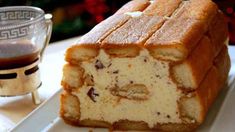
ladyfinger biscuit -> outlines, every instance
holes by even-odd
[[[154,15],[159,16],[164,16],[168,17],[172,15],[182,2],[182,0],[166,0],[168,1],[164,0],[154,0],[144,11],[143,13],[146,15],[152,15],[150,16]]]
[[[84,72],[84,70],[78,66],[73,65],[69,64],[66,64],[63,68],[63,77],[61,83],[61,84],[66,91],[73,91],[71,90],[76,89],[82,86],[84,82],[83,76]]]
[[[213,44],[211,42],[208,37],[203,37],[200,41],[196,48],[194,49],[187,59],[180,63],[172,66],[172,74],[174,79],[178,84],[179,88],[180,87],[191,89],[197,89],[200,83],[203,79],[207,72],[211,67],[213,64],[214,57],[214,53],[212,49],[214,48]]]
[[[185,17],[194,19],[199,20],[201,20],[207,23],[208,24],[210,24],[212,20],[216,14],[218,10],[218,9],[217,5],[210,0],[191,0],[189,1],[184,1],[180,9],[174,14],[175,18],[180,17]]]
[[[187,18],[174,18],[176,19],[171,19],[165,22],[161,28],[157,31],[146,41],[145,45],[144,45],[155,58],[160,59],[174,61],[180,61],[185,59],[195,47],[206,31],[206,24],[201,21],[196,20]]]
[[[97,42],[98,44],[108,35],[122,25],[131,18],[130,17],[130,16],[124,14],[127,12],[139,11],[143,11],[150,3],[149,1],[145,0],[134,0],[125,5],[114,15],[108,18],[96,26],[89,32],[87,34],[80,38],[76,45],[72,46],[75,48],[69,48],[66,53],[66,60],[69,62],[73,63],[77,61],[87,60],[91,58],[96,56],[98,52],[97,50],[99,46],[98,47]],[[88,48],[87,50],[85,49]]]
[[[181,102],[182,106],[182,112],[186,115],[197,120],[197,122],[202,123],[205,118],[207,112],[215,100],[215,99],[219,93],[226,83],[226,82],[230,68],[231,67],[230,60],[226,46],[224,46],[223,49],[214,61],[214,65],[213,66],[209,71],[203,80],[200,85],[195,91],[195,92],[188,94],[192,96],[190,97],[182,98]]]
[[[165,22],[163,26],[150,37],[145,44],[145,45],[149,50],[155,58],[157,58],[174,61],[180,61],[186,58],[189,54],[196,46],[202,37],[208,30],[208,26],[211,22],[212,18],[216,15],[217,7],[212,1],[208,0],[204,1],[205,0],[192,0],[190,1],[185,1],[181,7],[173,15],[169,21]]]
[[[106,37],[102,42],[102,48],[107,48],[107,53],[111,53],[108,51],[112,50],[112,55],[126,57],[122,55],[124,54],[118,54],[121,52],[119,48],[116,47],[124,47],[124,50],[128,51],[132,50],[131,51],[135,52],[137,49],[133,48],[137,45],[141,46],[154,32],[160,28],[165,21],[164,15],[165,16],[169,16],[176,10],[180,3],[180,1],[169,1],[170,5],[165,7],[166,3],[160,0],[161,1],[155,1],[148,6],[147,9],[145,9],[141,15],[136,17],[132,17],[129,21]],[[132,53],[130,52],[126,52],[125,56],[136,56],[137,54],[133,55],[135,54],[129,55]],[[155,11],[159,11],[157,15],[156,13],[154,17],[149,13],[151,12],[155,12]],[[126,46],[124,45],[132,45],[133,43],[133,46],[128,46],[129,50],[126,50]],[[165,11],[163,12],[159,12],[161,11]]]
[[[215,56],[217,56],[222,48],[225,46],[223,45],[227,45],[226,41],[228,38],[228,27],[227,23],[225,19],[225,17],[221,11],[218,11],[216,17],[214,17],[214,18],[211,25],[209,26],[208,35],[212,42],[215,48],[214,47]]]
[[[150,35],[162,25],[164,21],[165,20],[160,17],[154,16],[155,17],[145,16],[141,16],[139,17],[130,19],[130,20],[121,27],[113,32],[106,38],[102,41],[102,45],[101,43],[102,48],[106,49],[106,52],[113,56],[126,57],[133,57],[138,55],[138,54],[139,53],[134,51],[138,51],[143,43],[148,37]],[[125,55],[124,53],[120,52],[125,52]],[[135,53],[137,54],[133,54],[134,53]]]

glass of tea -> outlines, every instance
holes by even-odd
[[[20,95],[32,92],[36,90],[40,86],[40,81],[38,73],[38,64],[42,56],[43,52],[48,44],[50,39],[52,28],[51,15],[47,14],[45,15],[44,11],[39,8],[35,7],[25,6],[14,6],[10,7],[1,7],[0,10],[0,96],[9,96]]]

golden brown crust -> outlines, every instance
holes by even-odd
[[[204,32],[206,31],[205,25],[206,24],[201,21],[191,19],[187,18],[178,18],[174,19],[171,19],[164,23],[164,25],[155,33],[149,38],[145,44],[145,47],[151,51],[155,49],[161,49],[164,53],[164,50],[170,49],[174,49],[174,47],[178,47],[175,50],[179,51],[182,54],[179,56],[175,55],[173,55],[178,57],[178,61],[181,60],[185,59],[192,50],[197,44],[202,37]],[[159,57],[155,56],[155,58],[161,58],[162,53],[160,51],[159,53]]]
[[[165,1],[154,1],[144,12],[144,14],[138,17],[130,18],[130,20],[124,24],[124,25],[113,32],[106,37],[102,42],[102,48],[111,47],[111,48],[115,48],[116,47],[112,45],[117,45],[121,47],[124,45],[131,45],[129,44],[138,45],[143,45],[146,40],[157,30],[161,27],[165,20],[162,16],[170,16],[177,8],[181,2],[180,1],[180,0],[175,1],[172,0],[166,3],[169,3],[167,7]],[[145,15],[145,13],[148,14],[155,11],[155,10],[160,12],[161,11],[165,11],[160,13],[162,14],[151,16]]]
[[[127,45],[131,45],[135,46],[138,45],[142,45],[148,37],[152,35],[153,32],[160,28],[164,21],[164,19],[160,17],[156,16],[139,16],[141,17],[133,18],[132,18],[126,23],[121,27],[113,32],[102,41],[102,48],[108,48],[106,47],[112,48],[110,47],[114,48],[118,46],[121,47]]]
[[[75,65],[80,63],[80,62],[85,60],[85,61],[89,60],[98,55],[99,51],[99,45],[95,44],[91,44],[92,43],[88,44],[83,44],[79,45],[79,44],[74,45],[67,49],[65,56],[65,60],[70,63]]]
[[[207,112],[210,107],[215,100],[220,90],[222,89],[226,82],[230,68],[230,60],[226,46],[224,46],[223,49],[214,61],[214,65],[213,66],[209,71],[200,85],[193,93],[189,93],[191,94],[191,97],[185,97],[181,99],[182,103],[181,105],[186,105],[183,103],[189,99],[190,99],[194,102],[197,102],[199,106],[198,105],[199,112],[197,117],[196,118],[199,123],[202,123],[205,118]],[[186,113],[189,115],[192,113]],[[196,111],[195,108],[194,111]],[[186,110],[181,110],[184,111]]]
[[[64,90],[69,91],[67,92],[74,90],[72,89],[78,88],[82,86],[84,82],[83,76],[84,72],[84,69],[78,66],[70,64],[65,64],[63,68],[63,77],[61,83],[62,87],[63,85]]]
[[[225,19],[225,17],[222,12],[218,11],[216,16],[214,18],[211,25],[209,26],[208,35],[209,36],[211,40],[213,45],[214,45],[214,55],[217,56],[225,44],[226,41],[228,37],[228,30],[227,23]]]
[[[178,86],[186,88],[195,89],[197,88],[205,76],[207,72],[211,67],[213,63],[214,57],[214,53],[211,49],[215,48],[214,47],[214,46],[211,42],[208,37],[203,37],[200,41],[196,48],[195,48],[187,59],[182,62],[182,63],[171,66],[171,72],[175,81],[176,80],[177,84],[178,82]],[[187,73],[183,73],[188,69],[189,72]],[[184,81],[189,80],[186,82]]]
[[[212,1],[208,0],[190,0],[192,1],[188,1],[184,2],[183,6],[178,9],[176,13],[173,14],[172,18],[165,23],[164,24],[160,29],[149,38],[145,44],[145,48],[146,47],[152,52],[159,52],[153,57],[158,58],[164,58],[172,60],[172,58],[167,58],[167,54],[169,54],[170,53],[165,53],[164,50],[172,49],[177,45],[178,45],[176,51],[179,50],[179,52],[180,53],[173,55],[177,57],[173,61],[179,61],[185,59],[189,54],[195,47],[204,34],[208,29],[208,23],[210,24],[212,19],[215,15],[218,9],[217,7]]]
[[[207,76],[200,86],[196,91],[196,95],[197,95],[200,102],[204,109],[203,117],[204,116],[206,115],[206,113],[214,101],[218,94],[221,89],[222,89],[226,82],[231,65],[230,64],[230,60],[226,46],[225,45],[223,49],[220,53],[216,59],[215,58],[214,66],[209,72]]]
[[[228,48],[225,44],[225,47],[224,45],[221,51],[215,59],[213,63],[214,63],[214,65],[217,69],[219,73],[221,79],[220,79],[219,83],[221,84],[222,83],[223,85],[225,80],[226,82],[228,75],[229,71],[231,67],[231,63],[230,58],[228,52]]]
[[[101,41],[113,31],[124,24],[130,17],[126,15],[122,14],[116,14],[118,15],[114,15],[108,18],[94,27],[94,28],[80,39],[77,44],[81,44],[85,45],[90,44],[88,45],[94,44],[98,45],[100,41]]]
[[[137,46],[143,47],[144,43],[154,32],[160,28],[165,21],[166,19],[162,17],[160,17],[156,15],[152,16],[148,16],[150,12],[150,11],[155,10],[159,10],[165,11],[160,14],[163,16],[168,16],[172,14],[176,9],[179,6],[180,2],[178,1],[170,1],[168,2],[172,5],[167,6],[163,6],[166,4],[162,1],[157,1],[157,7],[156,5],[156,1],[148,7],[145,11],[144,14],[138,17],[130,18],[131,19],[122,26],[110,34],[102,41],[102,46],[100,47],[110,50],[117,49],[117,47],[124,47],[128,46],[139,47]],[[123,57],[132,57],[138,55],[138,54],[129,55],[125,55],[115,54],[116,56]],[[148,15],[145,15],[146,12]],[[108,50],[107,53],[109,53]],[[135,51],[137,50],[132,50]]]
[[[216,14],[218,10],[218,9],[217,5],[210,0],[192,0],[188,1],[184,1],[182,6],[178,11],[178,12],[174,14],[175,19],[176,18],[180,17],[184,17],[194,19],[203,21],[208,24],[210,24],[212,20]]]
[[[113,45],[111,47],[107,47],[104,49],[106,53],[110,55],[112,57],[134,57],[138,55],[139,55],[139,53],[141,49],[140,47],[132,45],[128,45],[128,46],[126,45],[122,47],[117,46],[117,47]]]
[[[107,37],[102,41],[101,46],[109,55],[117,57],[134,57],[138,55],[143,43],[149,36],[150,35],[161,26],[164,21],[164,19],[157,17],[154,18],[146,16],[140,17],[131,19],[121,27],[113,32]]]
[[[181,123],[183,124],[163,124],[159,125],[159,129],[164,131],[167,132],[172,132],[172,130],[175,132],[194,132],[199,125],[197,123],[193,123],[185,124]]]
[[[124,130],[122,131],[131,130],[145,131],[152,132],[158,131],[171,132],[173,129],[174,131],[175,132],[191,132],[195,130],[198,126],[199,125],[195,123],[183,124],[172,123],[158,124],[153,127],[155,128],[149,128],[147,124],[148,123],[146,123],[142,121],[137,121],[121,120],[112,124],[103,121],[91,120],[88,119],[80,121],[72,121],[62,116],[63,120],[67,123],[71,125],[84,127],[103,128],[107,128],[110,130]]]
[[[200,117],[201,115],[201,122],[204,119],[206,114],[212,103],[213,101],[214,103],[215,98],[220,90],[221,89],[222,89],[225,82],[225,79],[223,83],[218,83],[218,82],[223,79],[219,77],[221,75],[218,73],[218,69],[217,69],[214,67],[212,67],[212,68],[209,72],[207,76],[199,88],[196,92],[196,96],[200,103],[202,108],[203,108]]]
[[[113,15],[102,22],[94,27],[94,28],[80,39],[77,44],[98,44],[113,31],[120,27],[121,26],[127,21],[129,20],[130,16],[123,14],[126,12],[138,11],[142,11],[149,5],[149,1],[147,0],[134,0],[125,5]]]
[[[156,1],[152,1],[154,2],[146,8],[143,13],[147,15],[151,15],[164,16],[171,16],[171,15],[179,6],[182,1],[182,0],[155,0]]]
[[[120,27],[130,19],[130,16],[124,14],[124,12],[141,11],[142,11],[149,5],[149,1],[147,0],[135,0],[133,1],[132,1],[127,4],[117,12],[117,13],[110,17],[105,20],[93,28],[92,30],[82,37],[80,39],[77,44],[78,45],[73,46],[66,51],[66,61],[70,62],[71,63],[75,63],[81,61],[86,60],[93,57],[94,56],[90,57],[90,56],[83,58],[83,54],[82,57],[79,58],[80,55],[75,55],[79,53],[75,52],[80,48],[92,48],[96,49],[100,48],[100,47],[99,43],[108,36],[112,32]]]
[[[73,121],[65,117],[61,116],[64,121],[68,124],[75,126],[87,127],[98,128],[113,128],[111,127],[112,125],[108,123],[103,121],[91,120],[87,119],[80,121],[81,120]]]
[[[61,81],[61,85],[64,90],[69,93],[70,93],[73,91],[71,90],[76,88],[74,87],[72,87],[64,81]]]
[[[146,7],[148,7],[150,3],[149,0],[133,0],[129,2],[119,9],[115,14],[123,14],[127,12],[128,12],[143,11]]]
[[[177,76],[175,71],[174,73],[174,69],[178,68],[178,70],[181,65],[182,69],[183,64],[185,65],[189,65],[191,70],[189,70],[192,75],[192,79],[191,79],[186,83],[190,82],[190,80],[194,81],[193,83],[193,87],[188,87],[190,86],[186,85],[179,84],[183,82],[180,80],[188,80],[184,78],[178,80],[178,83],[180,87],[193,88],[197,88],[200,83],[209,69],[210,67],[211,69],[213,59],[215,58],[222,49],[225,44],[225,42],[227,38],[228,31],[227,30],[226,22],[225,22],[223,14],[221,12],[217,12],[217,14],[214,18],[213,24],[211,24],[207,35],[209,35],[210,40],[208,39],[207,38],[207,42],[202,43],[202,41],[200,41],[196,48],[191,52],[189,56],[182,64],[174,66],[172,74],[176,81],[177,82]],[[184,74],[180,73],[182,77],[182,75]]]
[[[78,98],[67,92],[65,92],[61,94],[60,99],[60,114],[61,118],[65,119],[68,123],[71,122],[71,123],[73,122],[74,123],[79,122],[80,116],[80,103],[78,99]],[[71,111],[71,109],[70,109],[65,105],[69,105],[71,104],[72,106],[71,108],[75,111]]]
[[[89,45],[99,45],[102,41],[102,48],[106,48],[125,47],[125,45],[134,45],[138,44],[147,48],[148,48],[153,56],[158,59],[169,60],[177,61],[185,59],[192,50],[196,45],[203,35],[208,29],[208,23],[211,23],[211,20],[217,12],[218,8],[214,3],[209,0],[194,0],[183,2],[184,3],[182,7],[180,7],[181,0],[173,1],[173,0],[165,2],[166,1],[154,1],[151,5],[147,6],[149,2],[136,0],[131,2],[123,7],[119,12],[99,24],[94,28],[87,34],[82,37],[78,44]],[[135,10],[141,11],[145,10],[141,17],[137,18],[131,18],[130,16],[122,14],[123,12],[130,11],[137,11]],[[148,13],[159,11],[158,18],[152,18],[148,17]],[[165,20],[160,16],[169,16],[173,14],[173,16],[161,27]],[[66,56],[67,60],[76,61],[75,59],[68,59],[72,56]],[[175,54],[171,51],[175,48]],[[67,53],[69,55],[70,50],[68,50]],[[144,43],[148,38],[148,40],[144,45]],[[171,57],[166,57],[169,55]]]

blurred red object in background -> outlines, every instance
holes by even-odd
[[[230,42],[231,45],[235,45],[235,0],[214,0],[222,11],[223,11],[226,16],[228,23],[229,32]]]
[[[235,14],[234,12],[234,17],[232,17],[228,19],[229,25],[229,30],[230,44],[235,45]]]

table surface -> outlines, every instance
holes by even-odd
[[[57,91],[61,88],[60,83],[62,75],[62,68],[65,63],[63,57],[64,59],[64,54],[66,49],[72,45],[75,44],[78,39],[78,37],[74,38],[73,38],[62,41],[51,43],[47,48],[44,55],[42,63],[40,64],[40,68],[42,84],[38,91],[42,102],[49,98],[50,97]],[[4,130],[8,130],[14,127],[16,123],[17,123],[21,120],[36,108],[40,105],[35,105],[32,101],[31,95],[29,93],[28,95],[13,97],[0,97],[0,131]],[[234,46],[230,47],[229,49],[231,60],[234,66],[235,58],[235,48]],[[232,73],[235,73],[235,68],[233,68]]]

